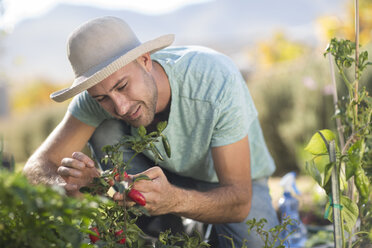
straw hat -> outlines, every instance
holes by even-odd
[[[83,24],[73,31],[68,40],[67,49],[67,53],[70,63],[75,74],[75,79],[71,87],[53,93],[49,96],[55,101],[60,102],[64,101],[95,85],[121,68],[147,52],[151,53],[169,46],[174,40],[174,34],[165,35],[149,41],[141,43],[126,22],[118,18],[110,16],[93,19]]]

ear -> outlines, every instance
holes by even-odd
[[[146,53],[142,55],[136,59],[139,64],[148,72],[150,72],[152,69],[152,60],[150,56],[150,53]]]

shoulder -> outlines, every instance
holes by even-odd
[[[211,101],[213,102],[229,91],[233,88],[242,83],[242,79],[239,69],[229,57],[215,50],[206,47],[198,46],[184,46],[182,47],[170,47],[162,50],[153,55],[153,59],[162,65],[171,81],[179,86],[180,92],[179,90],[180,95],[196,99]]]
[[[216,70],[217,69],[223,73],[228,73],[237,72],[238,70],[236,66],[230,58],[222,53],[207,47],[199,46],[173,46],[164,49],[153,54],[153,59],[160,62],[175,68],[186,67],[191,68],[195,71],[199,71],[200,73],[204,73],[212,68]]]

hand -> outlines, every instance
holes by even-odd
[[[153,167],[139,174],[135,175],[129,175],[130,179],[140,175],[144,175],[148,176],[152,180],[139,180],[134,183],[133,188],[137,190],[145,197],[146,201],[145,207],[151,215],[157,215],[166,214],[172,212],[172,207],[176,205],[175,186],[171,185],[168,181],[165,175],[160,167]],[[119,193],[114,193],[113,199],[117,201],[121,204],[124,199],[123,195]],[[135,204],[126,196],[126,206]]]
[[[87,185],[92,182],[93,178],[100,176],[100,172],[95,168],[93,160],[83,153],[79,152],[75,152],[72,154],[72,158],[63,158],[60,166],[56,172],[64,179],[65,183],[60,184],[66,189],[67,195],[74,196],[80,196],[81,194],[79,191],[80,188]]]

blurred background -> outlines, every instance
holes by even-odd
[[[226,54],[232,58],[239,67],[246,81],[256,105],[267,143],[277,165],[276,176],[280,176],[289,171],[303,172],[305,163],[304,146],[316,130],[334,127],[331,78],[328,59],[322,55],[331,37],[346,38],[354,41],[354,0],[262,0],[258,1],[236,0],[161,0],[113,1],[107,0],[0,0],[0,134],[4,142],[6,156],[13,155],[20,168],[27,159],[61,120],[69,103],[55,103],[49,99],[49,93],[70,85],[73,80],[73,75],[66,56],[66,41],[69,34],[75,27],[92,18],[107,15],[112,15],[125,19],[132,27],[142,42],[169,33],[174,33],[176,37],[175,45],[199,45],[208,46]],[[360,0],[360,41],[362,49],[372,51],[370,44],[372,36],[372,0]],[[367,72],[362,79],[362,84],[368,87],[371,93],[372,73]]]

